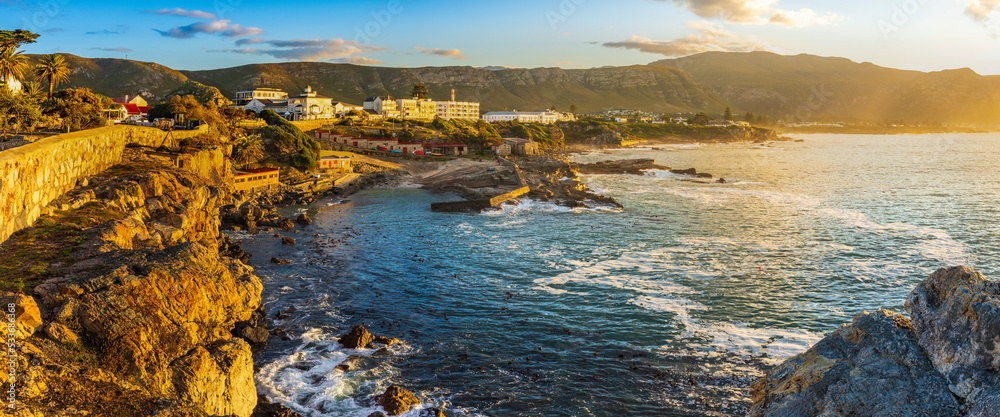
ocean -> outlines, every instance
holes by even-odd
[[[998,276],[1000,191],[1000,134],[885,135],[793,135],[805,143],[678,145],[603,151],[573,157],[579,162],[650,157],[671,168],[693,168],[727,179],[725,184],[694,182],[688,177],[657,171],[644,176],[596,175],[581,178],[590,187],[619,201],[625,208],[570,209],[531,200],[483,214],[431,213],[430,203],[457,199],[408,186],[368,189],[348,197],[281,209],[285,217],[307,212],[316,222],[294,235],[296,246],[285,246],[272,234],[228,233],[254,256],[251,264],[264,282],[264,297],[269,313],[295,306],[289,318],[275,322],[291,336],[286,341],[277,336],[255,357],[257,389],[305,416],[365,416],[377,410],[369,399],[394,384],[412,390],[423,403],[405,416],[418,416],[421,408],[440,407],[448,416],[609,416],[613,415],[714,416],[744,415],[749,408],[748,387],[769,368],[804,350],[861,311],[885,308],[901,312],[908,292],[937,268],[968,264],[994,280]],[[343,350],[336,340],[356,325],[405,341],[386,350]],[[270,265],[272,255],[293,260],[291,265]],[[346,373],[333,369],[346,361],[354,366]]]

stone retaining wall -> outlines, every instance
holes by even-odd
[[[132,126],[110,126],[50,137],[26,145],[0,152],[0,242],[6,241],[12,234],[33,224],[50,202],[75,187],[79,179],[99,173],[121,162],[125,144],[135,143],[147,146],[176,146],[176,141],[197,135],[200,131],[174,131],[170,140],[166,140],[168,132],[153,128]]]

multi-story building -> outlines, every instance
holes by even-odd
[[[297,96],[288,99],[288,112],[292,121],[315,120],[328,119],[333,118],[335,114],[331,98],[320,95],[311,89],[308,85],[304,92]]]
[[[517,121],[521,123],[533,123],[550,124],[554,123],[560,119],[559,113],[548,111],[531,112],[509,111],[503,112],[489,112],[482,116],[482,119],[488,122],[492,122]]]
[[[271,110],[280,115],[285,115],[288,111],[288,100],[253,99],[242,107],[247,110],[251,110],[257,113],[259,113],[264,110]]]
[[[372,97],[365,100],[363,104],[363,109],[373,111],[384,118],[398,118],[401,116],[397,106],[397,102],[391,99],[391,97],[380,97]]]
[[[435,102],[428,99],[417,99],[400,99],[396,100],[398,110],[401,118],[409,120],[424,120],[429,121],[435,118],[437,110]]]
[[[237,96],[235,101],[236,105],[244,106],[255,99],[274,100],[286,100],[289,98],[288,94],[279,89],[267,88],[257,88],[238,92],[237,91]]]
[[[480,117],[480,103],[476,102],[460,102],[455,100],[455,91],[453,88],[450,101],[443,101],[436,102],[436,116],[445,120],[459,119],[464,120],[478,120]]]

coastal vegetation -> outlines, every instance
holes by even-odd
[[[269,125],[262,130],[262,136],[271,146],[274,151],[281,154],[293,154],[291,162],[294,167],[305,170],[316,167],[321,149],[321,145],[314,139],[283,117],[270,110],[265,110],[258,114],[260,118]]]

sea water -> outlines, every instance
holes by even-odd
[[[434,406],[453,416],[744,415],[749,408],[748,387],[769,368],[804,350],[861,311],[885,308],[901,312],[908,292],[936,268],[968,264],[993,279],[1000,278],[998,233],[1000,136],[991,134],[879,136],[799,135],[805,142],[782,142],[771,145],[728,144],[601,151],[573,158],[580,162],[651,157],[672,168],[693,168],[727,179],[726,184],[701,182],[660,170],[643,176],[597,175],[582,178],[588,186],[618,200],[625,208],[572,209],[529,200],[486,214],[431,213],[430,203],[457,199],[411,187],[369,189],[351,196],[283,210],[285,217],[307,212],[316,222],[294,235],[296,246],[285,246],[273,235],[232,234],[255,256],[251,263],[263,281],[265,305],[272,312],[295,305],[296,312],[274,324],[288,331],[288,341],[277,337],[255,359],[258,390],[306,416],[365,416],[377,410],[370,398],[394,384],[414,391],[422,403],[406,416]],[[335,340],[357,324],[404,342],[384,350],[344,350]],[[270,265],[272,255],[293,260],[291,265]],[[346,360],[353,368],[345,373],[334,369]]]

